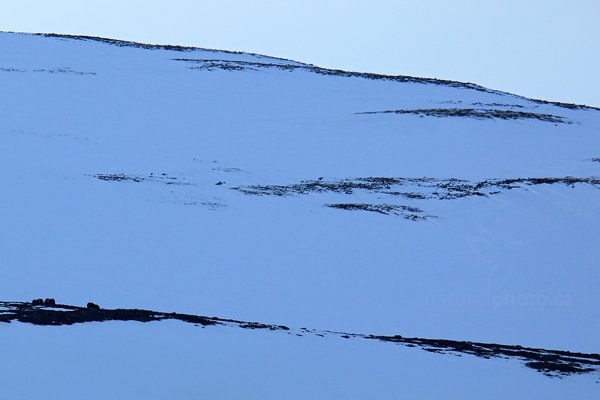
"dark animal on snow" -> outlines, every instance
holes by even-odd
[[[52,306],[56,304],[55,299],[51,298],[46,298],[45,300],[44,298],[43,304],[48,306]]]
[[[92,302],[88,302],[87,304],[87,308],[90,309],[100,309],[100,306]]]
[[[32,305],[43,305],[44,302],[43,299],[39,298],[35,298],[37,299],[33,299],[31,302]]]

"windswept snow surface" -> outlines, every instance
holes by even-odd
[[[589,107],[548,103],[457,82],[334,71],[286,60],[250,54],[174,47],[155,47],[89,38],[0,33],[0,227],[1,299],[7,301],[53,296],[63,304],[84,304],[90,299],[107,308],[142,308],[336,331],[450,339],[592,353],[599,353],[600,250],[600,111]],[[283,332],[230,330],[220,327],[203,329],[175,321],[149,322],[108,322],[59,327],[39,327],[15,322],[1,325],[4,391],[12,400],[42,395],[47,398],[283,398],[396,398],[403,395],[422,398],[527,398],[531,392],[547,398],[596,398],[600,389],[598,373],[553,379],[508,360],[446,355],[382,343],[287,335]]]

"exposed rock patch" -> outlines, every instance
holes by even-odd
[[[461,117],[479,119],[523,120],[529,119],[555,123],[569,123],[565,118],[555,115],[511,110],[489,109],[463,108],[435,108],[431,109],[411,109],[391,110],[379,111],[361,112],[356,114],[368,115],[377,114],[408,114],[441,118],[444,117]]]
[[[475,196],[489,196],[499,194],[503,190],[508,190],[530,186],[546,184],[561,184],[573,187],[578,184],[585,184],[600,188],[600,178],[594,177],[579,178],[575,177],[545,178],[526,178],[492,179],[480,181],[470,181],[456,178],[444,179],[424,177],[420,178],[394,177],[366,177],[331,181],[319,180],[303,181],[299,183],[286,185],[256,185],[236,187],[232,188],[248,195],[289,196],[305,195],[311,193],[335,193],[351,195],[358,191],[365,191],[403,197],[413,199],[437,199],[444,200]]]
[[[92,176],[103,181],[111,181],[116,182],[129,181],[138,183],[147,181],[154,182],[160,182],[169,185],[190,185],[186,182],[182,182],[179,178],[169,175],[165,173],[157,174],[156,175],[152,173],[148,175],[144,176],[134,175],[129,175],[121,173],[109,173],[105,174],[97,174]]]
[[[83,75],[96,75],[96,73],[94,72],[77,71],[72,69],[68,67],[50,68],[34,69],[30,70],[24,69],[20,69],[9,67],[0,67],[0,72],[15,72],[24,73],[28,72],[41,73],[62,74]]]
[[[481,106],[488,107],[499,107],[518,108],[525,108],[525,106],[516,104],[498,103],[491,103],[473,102],[475,103],[471,103],[471,105]]]
[[[373,212],[385,215],[393,215],[400,216],[406,219],[417,221],[418,220],[424,220],[432,217],[420,215],[424,212],[416,207],[412,207],[403,205],[381,204],[350,203],[339,203],[337,204],[327,204],[326,207],[352,211],[364,211]]]
[[[450,200],[469,197],[487,197],[497,195],[507,190],[518,189],[523,189],[528,186],[560,184],[572,187],[581,184],[590,185],[600,189],[600,178],[594,177],[579,178],[575,177],[490,179],[481,181],[470,181],[456,178],[442,179],[425,177],[419,178],[393,177],[368,177],[362,178],[345,179],[330,181],[319,179],[284,185],[256,185],[233,187],[232,189],[253,196],[298,196],[310,194],[331,193],[351,196],[359,193],[364,194],[386,195],[392,197],[400,197],[410,200]],[[328,204],[324,206],[345,210],[374,212],[386,215],[394,215],[415,221],[422,221],[436,216],[423,215],[421,209],[404,205],[373,203],[341,202]]]

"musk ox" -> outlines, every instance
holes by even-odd
[[[90,309],[100,309],[100,306],[92,302],[88,302],[87,304],[87,308]]]

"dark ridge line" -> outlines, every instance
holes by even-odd
[[[540,104],[545,104],[563,108],[573,109],[592,110],[600,111],[600,107],[596,107],[587,105],[561,102],[557,102],[531,98],[499,90],[489,89],[473,83],[448,80],[433,78],[423,78],[398,75],[392,75],[378,74],[363,72],[353,72],[336,69],[330,69],[317,67],[312,64],[303,63],[290,59],[263,55],[257,53],[227,50],[220,50],[190,46],[147,44],[137,42],[94,36],[51,33],[31,33],[8,31],[0,31],[0,33],[7,33],[42,36],[46,37],[79,40],[96,41],[121,47],[133,47],[153,50],[157,49],[170,50],[184,52],[199,50],[210,52],[220,52],[228,54],[245,54],[261,58],[292,62],[304,66],[314,68],[324,72],[325,75],[363,76],[378,76],[378,79],[397,80],[407,79],[407,81],[436,83],[441,85],[457,87],[470,88],[478,91],[506,95],[515,97]]]
[[[575,374],[580,375],[592,373],[600,370],[600,354],[554,350],[490,343],[411,337],[406,338],[399,335],[389,336],[360,334],[303,328],[291,330],[288,326],[178,313],[168,313],[139,309],[111,309],[87,308],[63,304],[47,305],[34,305],[28,302],[0,301],[0,322],[10,323],[14,321],[43,326],[59,326],[90,322],[121,321],[151,322],[166,320],[176,320],[204,327],[217,325],[247,329],[262,329],[272,331],[282,331],[299,336],[312,335],[321,337],[330,336],[347,339],[359,339],[374,340],[412,347],[416,347],[432,353],[459,355],[465,354],[486,359],[499,358],[520,360],[525,366],[552,378],[559,378]]]
[[[528,98],[523,96],[517,95],[513,95],[539,104],[551,105],[563,108],[572,109],[591,110],[600,111],[600,107],[591,106],[587,105],[573,103],[559,102],[552,101],[532,98]]]
[[[218,63],[222,63],[221,68],[231,70],[238,70],[242,68],[228,67],[223,64],[233,64],[262,67],[291,67],[282,69],[303,69],[312,72],[324,75],[331,75],[349,77],[357,77],[375,80],[381,80],[416,83],[427,84],[433,84],[458,88],[471,89],[482,92],[510,96],[540,104],[550,105],[562,108],[600,111],[599,107],[569,103],[549,101],[530,98],[504,91],[486,88],[480,85],[469,82],[463,82],[436,78],[416,77],[401,75],[391,75],[363,72],[356,72],[337,69],[332,69],[319,67],[312,64],[301,63],[293,61],[301,65],[279,64],[275,64],[230,60],[215,60],[178,58],[172,60],[201,63],[213,63],[212,68],[219,68]]]
[[[387,114],[408,114],[440,118],[447,117],[461,117],[479,119],[491,119],[514,120],[532,119],[546,122],[571,124],[563,117],[549,114],[509,110],[487,109],[461,108],[431,108],[429,109],[406,109],[360,112],[355,114],[362,115]]]
[[[0,309],[0,322],[9,323],[14,320],[23,323],[29,323],[35,325],[52,326],[71,325],[89,322],[120,321],[126,321],[149,322],[165,320],[177,320],[202,326],[221,325],[231,324],[246,329],[290,330],[287,326],[266,324],[238,320],[178,313],[168,313],[139,309],[99,309],[60,304],[38,306],[25,302],[8,302],[0,301],[0,307],[8,307],[9,311]]]
[[[215,53],[222,53],[240,55],[249,55],[261,58],[284,61],[303,64],[293,60],[277,57],[270,56],[249,52],[226,50],[222,50],[198,47],[194,46],[185,46],[165,44],[148,44],[139,42],[116,39],[95,36],[49,33],[32,33],[10,32],[8,33],[14,33],[39,36],[64,39],[99,42],[120,47],[129,47],[150,50],[167,50],[180,52],[203,51]]]
[[[446,352],[467,354],[487,359],[491,358],[520,359],[526,367],[531,368],[549,377],[560,377],[575,374],[580,374],[592,373],[600,370],[600,354],[575,352],[560,350],[551,350],[525,347],[518,345],[504,345],[500,344],[440,339],[406,338],[398,335],[394,336],[384,336],[368,335],[363,338],[414,346],[419,346],[424,350],[431,352],[445,354]]]
[[[336,69],[323,68],[310,64],[297,65],[285,64],[278,64],[242,61],[220,60],[196,59],[177,58],[173,61],[178,61],[198,63],[206,63],[213,64],[205,68],[219,68],[227,70],[238,70],[242,69],[240,66],[271,68],[276,68],[286,70],[302,70],[322,75],[349,77],[354,77],[373,80],[377,80],[392,81],[404,83],[432,84],[463,89],[471,89],[482,92],[489,93],[497,93],[499,92],[476,84],[467,82],[462,82],[432,78],[413,77],[402,75],[391,75],[363,72],[355,72]],[[233,68],[231,64],[235,65]]]

